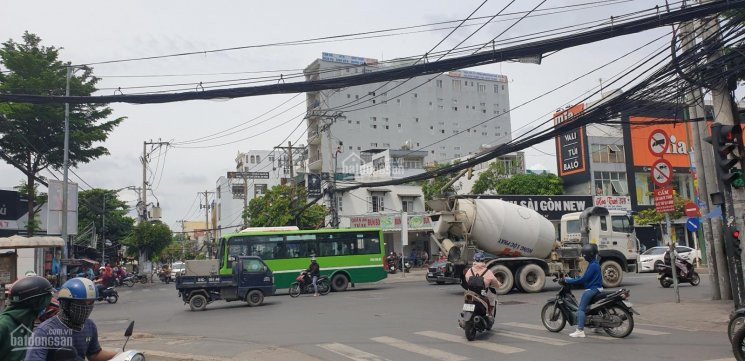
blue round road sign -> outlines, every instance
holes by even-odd
[[[687,226],[688,231],[692,232],[696,232],[700,226],[700,223],[699,218],[689,218],[686,223],[686,228]]]

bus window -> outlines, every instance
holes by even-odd
[[[225,248],[225,238],[220,238],[219,243],[217,257],[219,264],[219,268],[223,267],[225,262],[224,258],[225,254],[224,250]]]
[[[319,254],[318,247],[315,234],[295,234],[285,236],[286,242],[286,246],[288,250],[286,258],[304,258]]]

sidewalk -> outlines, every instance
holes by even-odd
[[[414,282],[426,282],[426,278],[427,268],[413,268],[407,273],[398,272],[394,274],[388,274],[386,279],[379,282],[385,284],[391,283]]]
[[[681,303],[668,302],[649,304],[635,304],[633,308],[641,314],[634,317],[637,324],[647,324],[657,326],[662,326],[681,330],[690,331],[726,332],[730,313],[733,309],[733,301],[695,300],[682,300]]]

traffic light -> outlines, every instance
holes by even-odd
[[[745,180],[742,175],[742,170],[736,167],[740,157],[734,152],[741,147],[741,130],[739,125],[723,125],[719,123],[713,123],[711,129],[711,136],[704,138],[707,142],[711,143],[715,150],[714,155],[718,178],[726,185],[737,187],[745,187]],[[728,157],[732,154],[732,158]]]
[[[732,235],[733,239],[732,239],[735,252],[735,256],[739,258],[742,252],[739,236],[740,238],[740,232],[738,229],[734,228],[732,230]]]

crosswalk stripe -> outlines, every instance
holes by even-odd
[[[423,331],[417,332],[415,334],[433,338],[450,342],[458,343],[500,353],[508,354],[517,353],[525,351],[524,349],[500,344],[483,341],[468,341],[462,336],[432,331]]]
[[[552,338],[520,333],[509,331],[503,331],[501,330],[496,332],[499,335],[507,337],[530,341],[543,343],[556,346],[562,346],[569,345],[575,342],[568,341]]]
[[[537,325],[524,323],[514,322],[510,322],[506,323],[502,323],[502,325],[509,326],[511,326],[523,328],[534,330],[545,331],[543,330],[548,331],[545,327]]]
[[[385,360],[373,354],[357,349],[353,347],[338,343],[332,343],[328,344],[322,344],[316,345],[327,350],[355,361],[385,361]]]
[[[432,348],[419,345],[394,338],[385,336],[372,338],[371,340],[380,343],[407,351],[423,355],[435,359],[445,361],[462,361],[467,360],[470,358]]]

